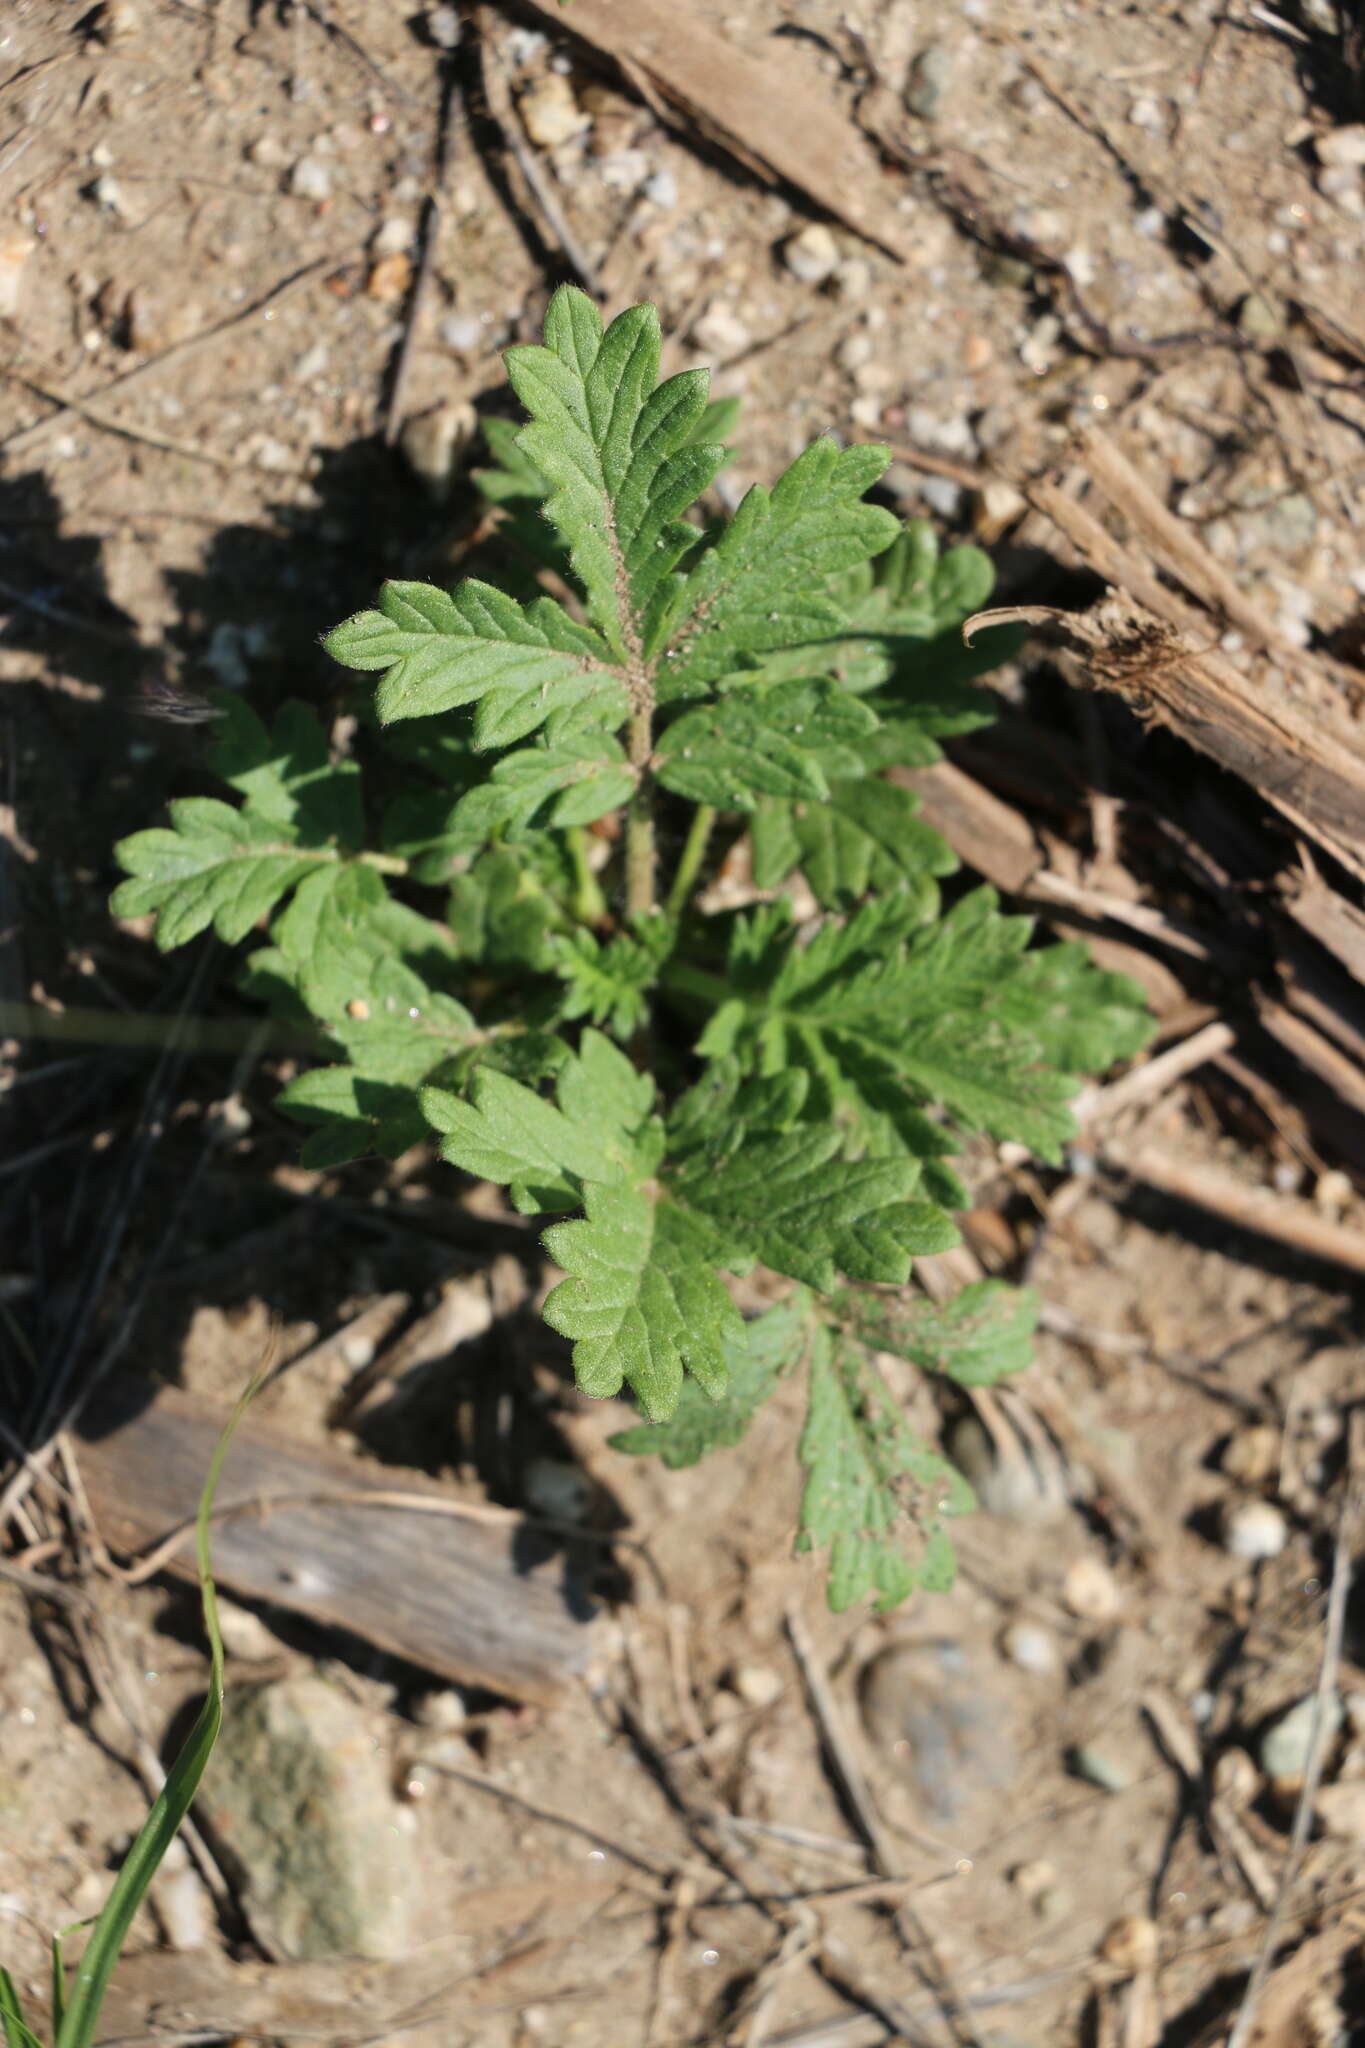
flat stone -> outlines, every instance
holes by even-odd
[[[945,1639],[894,1643],[874,1657],[861,1675],[859,1699],[864,1725],[874,1747],[908,1779],[922,1808],[938,1822],[954,1821],[984,1793],[1010,1784],[1018,1766],[1011,1733],[984,1675],[958,1643]]]
[[[387,1772],[367,1718],[346,1695],[313,1675],[234,1692],[202,1795],[215,1832],[242,1870],[252,1917],[259,1917],[283,1955],[292,1961],[351,1954],[382,1959],[404,1955],[412,1945],[417,1873],[410,1840],[401,1836]]]

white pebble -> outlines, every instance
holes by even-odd
[[[838,267],[840,254],[838,246],[831,231],[821,223],[812,223],[788,240],[783,249],[784,260],[789,270],[802,282],[818,285],[830,278]]]
[[[1160,103],[1152,96],[1142,96],[1133,101],[1129,109],[1128,118],[1131,124],[1141,129],[1155,131],[1162,129],[1166,122]]]
[[[513,68],[520,69],[534,61],[546,47],[549,38],[543,32],[526,28],[514,28],[507,35],[503,45],[503,50]]]
[[[378,259],[404,253],[410,249],[415,239],[414,223],[408,218],[396,215],[385,218],[380,224],[371,242],[371,253]]]
[[[323,374],[326,369],[329,357],[328,345],[324,342],[318,341],[296,360],[294,375],[299,382],[309,382]]]
[[[1319,163],[1330,166],[1365,166],[1365,124],[1357,123],[1338,127],[1316,139],[1315,150]]]
[[[919,494],[921,499],[937,516],[945,520],[952,520],[959,514],[963,497],[963,488],[948,478],[927,476],[920,481]]]
[[[126,211],[121,190],[116,181],[111,175],[105,173],[98,177],[88,189],[89,195],[101,209],[115,216],[123,216]]]
[[[854,332],[843,339],[836,352],[836,359],[842,368],[851,372],[863,367],[870,362],[874,352],[874,344],[871,336],[864,332]]]
[[[1118,1614],[1122,1605],[1122,1596],[1118,1585],[1111,1572],[1098,1558],[1083,1556],[1073,1562],[1066,1572],[1062,1587],[1062,1599],[1069,1612],[1080,1619],[1097,1622],[1112,1621]]]
[[[459,352],[466,353],[473,351],[479,347],[485,332],[482,322],[475,316],[467,314],[452,314],[440,321],[437,334],[444,345]]]
[[[296,196],[317,202],[327,199],[330,195],[332,183],[331,172],[327,165],[316,157],[306,156],[296,161],[290,175],[290,190]]]
[[[654,172],[644,183],[643,195],[652,204],[662,210],[670,210],[677,205],[679,196],[676,179],[671,171],[665,167]]]
[[[730,306],[721,301],[712,301],[693,325],[691,337],[699,349],[723,358],[742,353],[751,344],[751,332]]]
[[[1026,1622],[1014,1622],[1006,1628],[1001,1639],[1001,1646],[1006,1657],[1020,1669],[1039,1675],[1046,1675],[1055,1671],[1059,1665],[1055,1640],[1045,1628]]]
[[[1229,1503],[1222,1516],[1223,1545],[1229,1554],[1247,1562],[1262,1562],[1280,1555],[1287,1543],[1289,1531],[1286,1517],[1274,1503],[1257,1499]]]
[[[733,1691],[749,1706],[759,1708],[771,1705],[780,1697],[784,1689],[784,1683],[780,1674],[769,1666],[758,1664],[747,1664],[736,1667],[732,1675],[731,1684]]]

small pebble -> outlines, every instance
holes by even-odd
[[[1156,1966],[1159,1940],[1157,1925],[1145,1915],[1125,1915],[1113,1922],[1106,1933],[1099,1949],[1103,1959],[1129,1976],[1149,1972]]]
[[[316,157],[304,156],[296,161],[290,174],[289,189],[296,196],[316,202],[324,201],[330,196],[332,187],[332,174],[327,164]]]
[[[974,519],[974,527],[978,538],[989,544],[995,541],[1027,511],[1027,501],[1012,485],[1002,480],[992,480],[982,487],[978,497]]]
[[[1244,296],[1237,309],[1236,320],[1239,331],[1249,340],[1259,343],[1271,343],[1281,335],[1283,324],[1281,315],[1273,303],[1261,293],[1251,292]]]
[[[513,28],[508,33],[503,44],[503,51],[513,69],[521,69],[537,59],[547,46],[548,38],[544,32],[527,28]]]
[[[88,195],[101,210],[118,217],[125,216],[126,210],[121,189],[114,178],[106,172],[97,177],[86,190]]]
[[[784,1682],[780,1674],[771,1667],[759,1664],[747,1664],[735,1667],[730,1680],[732,1689],[747,1705],[757,1708],[767,1707],[775,1702],[784,1691]]]
[[[450,314],[440,322],[437,330],[440,339],[445,346],[462,353],[471,353],[480,346],[486,331],[482,322],[475,316],[467,314]]]
[[[955,1819],[971,1803],[1010,1783],[1018,1767],[1008,1725],[983,1676],[958,1643],[944,1639],[893,1643],[874,1656],[860,1675],[859,1700],[864,1726],[872,1744],[907,1777],[925,1810],[941,1823]]]
[[[953,62],[951,53],[945,45],[928,45],[913,60],[904,93],[906,109],[920,120],[932,121],[937,118],[952,80]]]
[[[310,382],[325,373],[329,357],[329,349],[327,343],[319,341],[301,355],[294,366],[294,377],[301,382]]]
[[[994,357],[993,344],[987,335],[974,332],[966,337],[962,350],[962,364],[969,374],[978,374],[989,367]]]
[[[590,115],[579,106],[568,80],[553,71],[529,87],[519,100],[519,110],[527,133],[532,142],[542,149],[554,149],[585,131],[590,124]]]
[[[131,39],[141,28],[141,20],[132,0],[105,0],[95,23],[95,31],[101,41],[109,45]]]
[[[783,255],[787,268],[802,282],[815,285],[824,284],[838,268],[840,252],[832,232],[821,222],[808,225],[784,244]]]
[[[450,401],[409,419],[400,433],[400,448],[410,467],[428,488],[439,504],[448,496],[477,429],[477,417],[468,401]]]
[[[1316,181],[1319,192],[1343,211],[1355,217],[1365,214],[1365,188],[1362,184],[1360,168],[1354,165],[1332,165],[1318,170]]]
[[[1318,1176],[1313,1193],[1314,1205],[1330,1214],[1341,1211],[1351,1199],[1352,1183],[1348,1175],[1339,1169],[1330,1169]]]
[[[1165,125],[1165,117],[1160,102],[1152,96],[1144,95],[1134,100],[1129,108],[1128,117],[1129,123],[1141,129],[1153,132],[1163,129]]]
[[[1047,1630],[1035,1624],[1015,1621],[1006,1628],[1001,1638],[1001,1648],[1006,1657],[1019,1668],[1037,1675],[1048,1675],[1058,1668],[1059,1660],[1055,1640]]]
[[[847,336],[840,344],[836,352],[836,360],[845,371],[852,372],[861,368],[871,362],[875,346],[871,336],[861,330]]]
[[[258,467],[281,474],[295,468],[295,457],[291,447],[271,435],[262,435],[253,444],[250,451]]]
[[[742,353],[750,346],[752,339],[751,331],[728,304],[715,299],[692,325],[691,337],[699,349],[723,359]]]
[[[443,4],[430,9],[425,18],[425,25],[432,42],[439,48],[450,51],[458,47],[461,38],[462,26],[459,10],[453,5]]]
[[[407,252],[411,249],[415,239],[414,223],[407,217],[395,215],[385,218],[380,224],[371,241],[371,253],[377,259]]]
[[[1247,1486],[1257,1486],[1277,1473],[1280,1461],[1281,1445],[1279,1430],[1268,1424],[1251,1424],[1234,1432],[1223,1449],[1219,1462],[1221,1471],[1232,1479]]]
[[[1130,1774],[1121,1763],[1108,1754],[1091,1745],[1079,1745],[1067,1752],[1067,1764],[1072,1773],[1086,1782],[1109,1794],[1119,1794],[1127,1789],[1131,1781]]]
[[[1110,1622],[1117,1618],[1123,1604],[1121,1590],[1109,1569],[1097,1558],[1087,1555],[1074,1561],[1065,1574],[1062,1585],[1062,1600],[1068,1611],[1079,1619],[1100,1623]]]
[[[847,257],[840,261],[834,274],[833,285],[839,297],[859,306],[864,305],[872,289],[873,275],[871,266],[865,259],[858,257]]]
[[[454,1687],[442,1687],[422,1692],[413,1702],[411,1711],[418,1725],[433,1732],[450,1733],[462,1727],[468,1718],[468,1709],[463,1695]]]
[[[1336,128],[1316,139],[1315,150],[1319,163],[1329,166],[1365,166],[1365,124],[1355,123]]]
[[[218,1604],[219,1624],[225,1651],[228,1656],[247,1662],[262,1662],[278,1656],[281,1648],[280,1642],[256,1612],[220,1598]]]
[[[643,196],[653,205],[663,211],[672,210],[678,203],[679,194],[676,178],[670,170],[665,167],[657,170],[647,178],[642,188]]]
[[[950,479],[926,475],[919,485],[919,496],[932,512],[947,523],[956,519],[960,511],[964,493],[963,488]]]
[[[1154,205],[1139,211],[1133,218],[1133,227],[1135,232],[1146,239],[1154,239],[1163,233],[1166,223],[1165,212],[1158,206]]]
[[[1281,1554],[1288,1543],[1289,1529],[1286,1517],[1274,1503],[1257,1498],[1225,1503],[1221,1518],[1223,1548],[1233,1557],[1252,1563],[1264,1562]]]
[[[1301,1780],[1309,1759],[1316,1696],[1310,1694],[1297,1702],[1273,1722],[1262,1736],[1258,1751],[1258,1759],[1265,1776],[1289,1785]],[[1330,1747],[1340,1728],[1343,1712],[1339,1695],[1328,1694],[1323,1715],[1323,1739],[1325,1747]]]

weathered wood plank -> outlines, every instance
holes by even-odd
[[[374,1465],[292,1441],[247,1421],[236,1438],[221,1486],[213,1538],[214,1573],[224,1590],[337,1626],[443,1677],[533,1702],[547,1702],[587,1664],[594,1632],[565,1593],[563,1557],[528,1570],[525,1557],[538,1540],[519,1517],[489,1509],[464,1515],[452,1493],[422,1474]],[[143,1553],[191,1518],[225,1414],[193,1396],[129,1376],[114,1378],[92,1396],[80,1424],[80,1466],[103,1539],[118,1550]],[[166,1569],[193,1577],[192,1545],[182,1544]],[[413,1505],[386,1505],[403,1496]]]

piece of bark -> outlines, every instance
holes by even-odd
[[[522,0],[522,4],[554,26],[554,34],[575,36],[653,86],[709,138],[750,168],[765,170],[803,192],[823,210],[903,262],[910,256],[913,237],[895,202],[903,183],[887,174],[878,153],[854,121],[839,109],[827,87],[810,79],[804,66],[774,43],[772,56],[757,57],[702,25],[694,13],[667,0],[577,0],[566,10],[555,0]]]
[[[1047,613],[1046,625],[1077,658],[1062,661],[1063,672],[1078,684],[1121,693],[1144,719],[1163,724],[1247,784],[1359,878],[1365,881],[1365,755],[1338,735],[1322,714],[1311,718],[1281,694],[1255,688],[1209,640],[1207,621],[1199,635],[1161,614],[1187,610],[1139,567],[1129,569],[1121,550],[1085,509],[1059,496],[1054,509],[1095,567],[1117,587],[1083,614]],[[1017,608],[980,613],[964,630],[970,631],[1017,617]],[[1084,532],[1094,544],[1087,549],[1079,538]],[[1147,599],[1156,592],[1162,611]]]
[[[963,861],[1004,894],[1022,897],[1044,868],[1044,853],[1026,819],[952,764],[943,760],[924,770],[891,770],[890,779],[913,791],[919,797],[921,818],[944,838]],[[1141,948],[1078,929],[1061,910],[1048,905],[1042,912],[1061,934],[1083,937],[1097,966],[1127,974],[1139,982],[1158,1016],[1176,1013],[1186,1002],[1185,991],[1175,975],[1160,961]]]
[[[453,1493],[421,1474],[369,1464],[267,1432],[248,1420],[237,1433],[220,1490],[212,1537],[215,1577],[224,1589],[339,1627],[442,1677],[534,1703],[548,1703],[587,1665],[594,1633],[565,1593],[563,1558],[530,1572],[522,1556],[530,1531],[515,1515],[479,1520],[461,1514]],[[102,1536],[116,1550],[141,1553],[192,1520],[225,1413],[179,1390],[126,1376],[111,1378],[87,1402],[80,1426],[80,1467]],[[185,1578],[196,1575],[192,1543],[183,1543],[165,1566]],[[415,1496],[413,1507],[366,1504],[366,1496]]]

